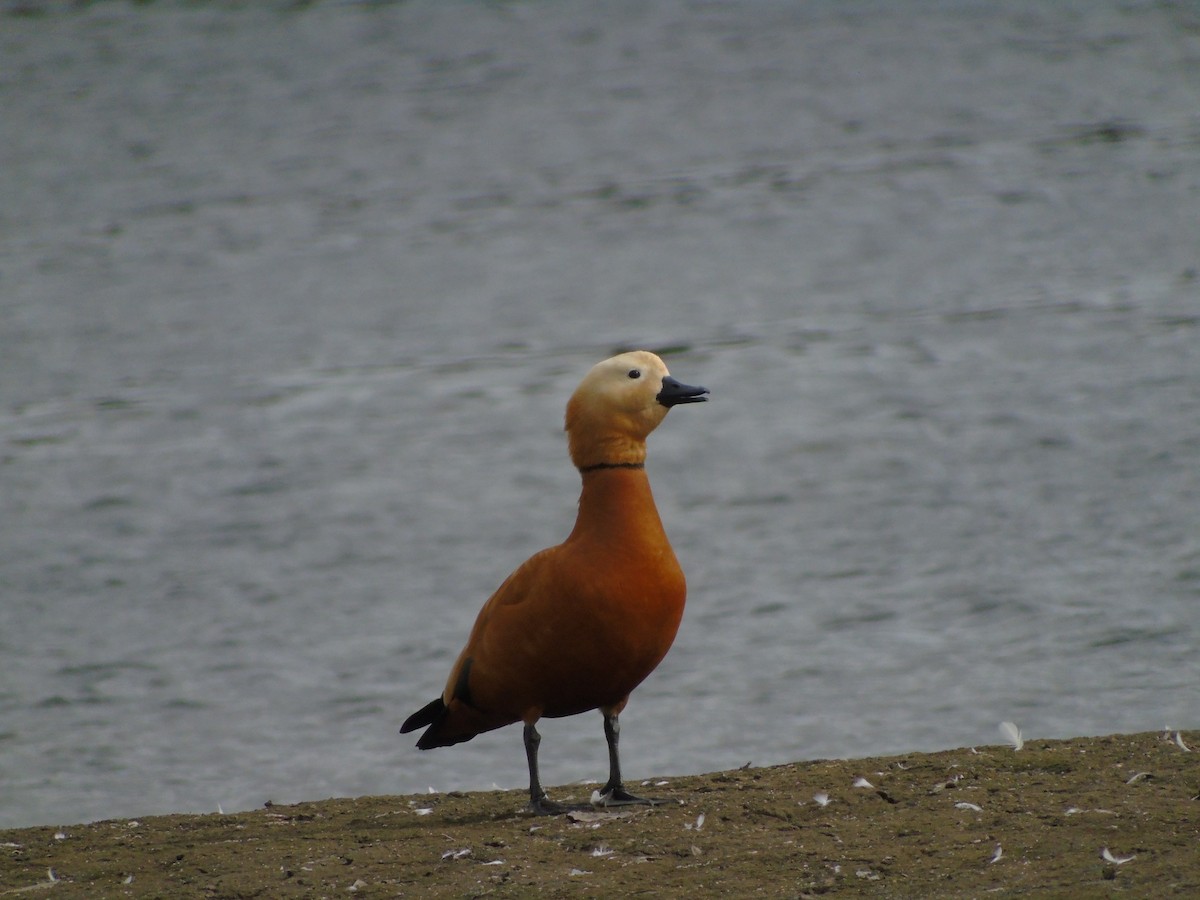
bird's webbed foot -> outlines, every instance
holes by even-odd
[[[594,806],[607,807],[612,807],[634,805],[643,805],[654,806],[663,804],[667,801],[659,799],[639,797],[629,793],[620,783],[615,785],[607,785],[594,796],[592,802]]]
[[[533,815],[544,816],[549,816],[560,815],[568,812],[568,807],[553,801],[543,795],[541,798],[531,801],[528,808]]]

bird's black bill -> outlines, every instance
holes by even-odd
[[[684,384],[669,375],[663,378],[662,387],[656,398],[661,405],[669,408],[680,404],[702,402],[707,400],[708,389],[703,387]]]

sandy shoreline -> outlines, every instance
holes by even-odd
[[[1192,896],[1200,887],[1200,755],[1183,747],[1200,747],[1200,733],[1183,732],[1178,743],[1162,733],[1028,741],[1022,749],[994,746],[855,760],[821,760],[648,781],[643,789],[669,801],[657,808],[536,818],[521,814],[522,791],[332,799],[226,815],[177,815],[0,831],[0,895],[273,897],[310,896],[578,896],[719,894],[785,896],[835,895],[916,897],[1035,894],[1041,896]],[[575,785],[550,790],[555,799],[585,801],[591,787]]]

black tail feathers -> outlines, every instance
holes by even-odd
[[[426,726],[437,725],[447,717],[448,709],[440,696],[407,718],[400,729],[400,733],[404,734]],[[423,735],[417,746],[426,749],[423,745],[428,735]]]

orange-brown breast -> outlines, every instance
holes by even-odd
[[[520,720],[569,715],[595,708],[619,708],[634,688],[657,666],[672,644],[682,616],[686,593],[684,576],[662,528],[644,471],[618,469],[586,473],[576,527],[566,542],[535,555],[513,573],[485,605],[443,694],[450,708],[445,733],[476,733]]]

